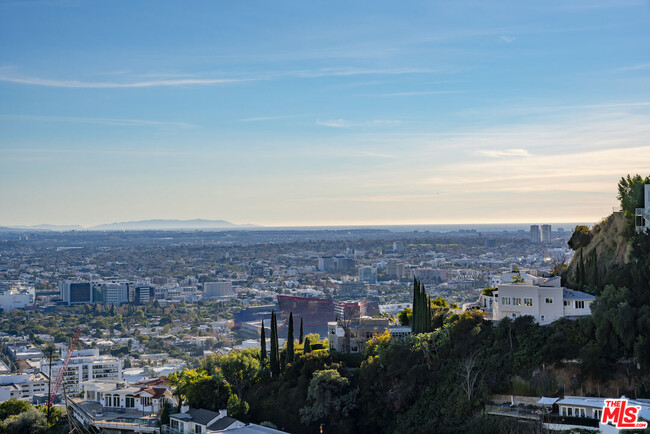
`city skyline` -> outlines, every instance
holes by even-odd
[[[0,226],[51,224],[92,226],[106,223],[151,219],[216,219],[267,226],[298,226],[597,222],[616,206],[616,181],[629,173],[650,174],[650,7],[648,1],[552,1],[539,4],[464,2],[395,4],[390,2],[306,4],[295,2],[265,3],[193,2],[191,8],[176,2],[113,2],[106,4],[76,0],[54,1],[6,1],[0,4],[0,199]]]

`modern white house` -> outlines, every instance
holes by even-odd
[[[493,320],[497,321],[507,317],[512,319],[522,316],[531,316],[541,325],[549,324],[563,317],[575,317],[591,315],[591,303],[595,300],[594,296],[580,291],[572,290],[562,287],[559,276],[550,278],[536,278],[531,282],[503,284],[498,286],[498,291],[494,293],[494,297],[492,313]]]
[[[637,232],[646,231],[650,228],[650,184],[644,184],[644,208],[637,208],[635,211],[635,228]]]

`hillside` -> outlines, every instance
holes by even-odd
[[[581,258],[585,268],[585,279],[584,288],[587,292],[598,293],[605,284],[615,284],[618,273],[623,267],[629,263],[632,251],[632,243],[627,235],[629,222],[622,212],[615,212],[598,224],[589,232],[591,239],[585,246],[578,248],[569,265],[564,276],[569,287],[576,288],[581,287],[577,274]],[[598,269],[595,273],[594,266]]]

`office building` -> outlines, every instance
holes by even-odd
[[[402,241],[395,241],[394,243],[393,241],[393,245],[392,249],[394,253],[395,252],[400,253],[404,251],[404,242]]]
[[[60,282],[59,287],[61,297],[64,303],[68,305],[94,303],[93,294],[93,286],[91,282],[66,282]]]
[[[334,258],[330,256],[324,256],[318,258],[318,269],[319,271],[328,272],[335,272],[336,270],[336,263]]]
[[[360,267],[358,272],[359,280],[363,282],[372,283],[376,283],[377,281],[377,272],[376,268],[372,267],[366,266],[364,267]]]
[[[541,239],[542,243],[550,244],[552,236],[551,235],[551,225],[546,224],[541,226]]]
[[[134,287],[133,291],[133,295],[132,299],[134,303],[140,305],[149,303],[155,300],[155,290],[153,286],[147,285],[139,285]]]
[[[374,301],[355,301],[351,302],[336,302],[334,307],[336,319],[339,320],[346,320],[357,319],[363,316],[374,317],[380,313],[378,302]]]
[[[363,282],[355,281],[348,281],[339,283],[339,289],[336,296],[345,297],[365,297],[367,294],[367,283]]]
[[[540,229],[539,225],[531,225],[530,228],[530,239],[531,243],[540,243],[541,240]]]
[[[341,256],[336,256],[334,259],[336,271],[341,273],[350,272],[354,270],[355,266],[355,260],[352,258]]]
[[[228,297],[234,295],[233,287],[231,281],[218,281],[216,282],[205,282],[203,285],[204,291],[203,298],[206,300],[222,297]]]
[[[405,272],[405,264],[403,263],[399,263],[391,262],[387,264],[386,269],[386,273],[388,277],[393,278],[400,278],[404,276]]]
[[[331,299],[324,299],[278,295],[277,298],[280,314],[279,318],[284,323],[282,327],[286,328],[290,313],[293,313],[294,325],[298,327],[302,317],[305,334],[314,333],[325,336],[327,332],[327,323],[331,321],[335,320],[334,303]]]
[[[108,283],[102,283],[101,286],[103,292],[104,298],[104,303],[110,305],[122,306],[121,305],[129,302],[129,294],[130,284],[126,282],[110,282]]]

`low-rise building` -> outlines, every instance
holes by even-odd
[[[42,373],[23,373],[25,374],[0,375],[0,402],[15,398],[33,403],[42,401],[47,396],[48,386],[48,377]]]

